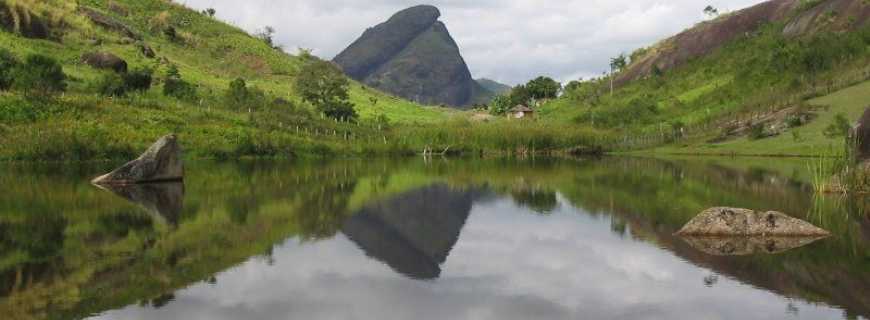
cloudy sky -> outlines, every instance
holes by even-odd
[[[549,75],[562,81],[599,75],[608,68],[608,59],[622,52],[627,53],[678,32],[706,18],[701,11],[709,4],[724,12],[740,9],[764,1],[760,0],[452,0],[431,0],[424,2],[404,0],[178,0],[196,9],[215,8],[219,18],[252,32],[269,24],[277,30],[276,41],[292,52],[299,47],[311,49],[320,57],[331,59],[359,36],[367,28],[384,21],[397,11],[417,4],[431,4],[441,8],[442,18],[460,47],[474,77],[486,77],[510,84],[520,83],[539,75]]]

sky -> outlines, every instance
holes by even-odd
[[[441,18],[460,47],[461,52],[475,78],[488,78],[512,85],[543,75],[566,81],[597,76],[609,68],[609,59],[622,53],[628,54],[638,48],[649,46],[706,19],[702,9],[711,4],[723,13],[741,9],[764,1],[760,0],[447,0],[430,0],[426,2],[398,0],[177,0],[195,9],[216,8],[218,18],[252,32],[269,25],[276,29],[275,41],[293,54],[299,48],[311,49],[320,58],[331,59],[362,34],[364,30],[386,20],[395,12],[414,5],[429,4],[437,6],[442,12]]]

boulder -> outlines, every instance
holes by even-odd
[[[720,207],[707,209],[693,219],[676,234],[683,236],[757,236],[786,237],[809,236],[828,236],[830,233],[807,222],[775,211],[761,212],[747,209]]]
[[[148,45],[149,44],[143,42],[139,42],[137,45],[139,49],[143,56],[147,58],[153,58],[156,56],[155,52],[152,47]]]
[[[184,171],[181,156],[181,150],[175,135],[168,135],[161,138],[139,157],[105,175],[95,178],[92,183],[100,185],[126,185],[143,183],[158,182],[180,181],[183,180]]]
[[[117,32],[127,37],[132,38],[137,40],[141,40],[141,36],[136,33],[129,27],[123,23],[94,9],[86,7],[79,7],[79,11],[91,20],[95,24],[107,29]]]
[[[127,62],[114,54],[103,52],[96,52],[92,53],[86,53],[81,57],[81,61],[86,64],[95,68],[102,69],[110,69],[120,73],[125,73],[128,67]]]

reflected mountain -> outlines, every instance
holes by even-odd
[[[171,183],[161,183],[141,184],[117,186],[106,186],[96,185],[101,189],[109,191],[142,207],[151,215],[154,220],[164,224],[177,225],[183,209],[184,197],[184,185],[181,181]]]
[[[444,263],[452,248],[458,240],[460,232],[468,217],[474,200],[483,193],[475,191],[457,191],[445,185],[434,185],[402,194],[391,199],[371,204],[356,212],[343,225],[342,232],[369,256],[385,263],[397,272],[414,279],[434,279],[440,276],[440,265]]]
[[[758,254],[776,254],[808,245],[816,241],[826,238],[827,237],[711,237],[685,236],[681,238],[692,247],[707,254],[719,256],[738,256]]]

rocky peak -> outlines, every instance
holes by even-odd
[[[471,103],[480,86],[474,81],[457,45],[444,24],[438,20],[441,11],[432,6],[425,5],[408,8],[395,14],[387,21],[365,31],[363,35],[333,59],[349,76],[370,86],[395,95],[424,104],[441,104],[453,106],[465,106]]]

